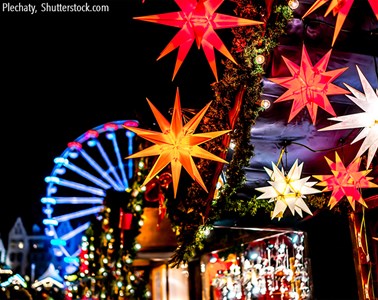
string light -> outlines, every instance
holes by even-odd
[[[267,109],[271,106],[271,102],[270,101],[266,99],[262,99],[260,104],[262,108]]]
[[[289,0],[288,4],[291,9],[296,10],[294,9],[298,8],[299,4],[299,1],[297,0]]]
[[[260,65],[264,63],[265,61],[265,57],[262,55],[260,54],[256,56],[255,61],[256,63]]]

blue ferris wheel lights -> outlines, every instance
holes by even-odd
[[[109,189],[111,186],[107,184],[106,183],[95,176],[84,170],[67,161],[67,162],[65,165],[65,167],[69,169],[87,179],[104,189]]]
[[[78,156],[79,155],[77,151],[73,151],[69,152],[69,157],[73,159],[76,159]]]
[[[127,130],[129,131],[126,131],[126,135],[129,139],[134,137],[135,135],[135,133],[131,131]]]
[[[89,139],[87,143],[89,147],[93,147],[97,144],[97,140],[95,139]]]
[[[52,239],[50,242],[51,245],[54,246],[66,246],[66,244],[67,244],[65,240],[59,239]]]
[[[56,204],[56,200],[54,198],[50,197],[42,197],[41,199],[41,203],[44,204],[50,204],[54,205]]]
[[[52,176],[48,176],[46,177],[45,178],[45,182],[48,183],[54,183],[59,184],[60,180],[58,177]]]
[[[64,257],[64,262],[70,264],[78,264],[79,262],[79,258],[77,257]]]
[[[68,164],[68,159],[61,157],[57,157],[54,159],[54,163],[56,164],[60,164],[64,165]]]
[[[76,182],[63,179],[53,176],[49,176],[44,179],[48,183],[54,183],[63,186],[82,191],[87,192],[91,194],[100,196],[104,196],[106,195],[104,191],[102,189],[85,185],[85,184],[78,183]]]
[[[80,152],[83,158],[104,178],[109,182],[114,189],[119,190],[121,187],[117,185],[117,184],[109,174],[90,156],[83,150],[80,151]],[[105,152],[100,149],[103,149],[100,143],[97,143],[98,149],[103,153],[101,153],[103,157],[108,157],[103,155],[105,155]],[[105,196],[105,194],[101,195],[104,196]]]
[[[45,234],[49,239],[54,256],[59,257],[59,265],[64,274],[71,274],[77,271],[79,265],[80,245],[79,241],[90,225],[94,215],[100,220],[100,213],[104,208],[103,204],[104,198],[109,190],[124,191],[129,187],[129,181],[134,175],[135,171],[133,167],[135,160],[125,160],[125,156],[133,154],[135,133],[128,130],[123,126],[138,127],[140,122],[132,120],[125,120],[106,123],[87,131],[72,142],[67,143],[67,147],[54,161],[55,165],[51,174],[44,179],[47,184],[45,197],[40,200],[43,205],[42,211],[46,215],[43,221]]]
[[[54,219],[44,219],[43,222],[44,225],[49,225],[56,226],[58,225],[58,221]]]
[[[106,135],[107,139],[111,140],[115,138],[115,136],[114,132],[108,132]]]

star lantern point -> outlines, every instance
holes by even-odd
[[[335,17],[337,14],[337,16],[332,43],[332,48],[334,45],[346,18],[355,0],[342,0],[344,1],[337,0],[331,0],[330,4],[324,15],[326,17],[331,11]],[[329,1],[327,0],[316,0],[313,4],[302,17],[303,19]],[[368,0],[369,3],[377,20],[378,20],[378,0]]]
[[[326,157],[325,158],[331,170],[332,175],[312,175],[315,178],[321,181],[316,184],[324,187],[323,192],[333,191],[332,192],[328,205],[331,209],[341,201],[345,197],[347,198],[353,210],[355,210],[355,203],[357,202],[366,207],[368,207],[362,196],[360,190],[363,188],[377,188],[378,185],[370,181],[373,177],[366,177],[371,170],[360,170],[361,156],[355,159],[346,167],[340,158],[337,152],[335,152],[335,162]]]
[[[299,66],[285,57],[283,59],[291,74],[291,77],[269,78],[269,80],[286,88],[286,91],[274,101],[275,103],[289,100],[293,100],[288,122],[290,122],[300,111],[306,107],[310,115],[313,124],[317,123],[316,122],[318,106],[335,117],[336,114],[327,96],[327,95],[348,94],[349,91],[335,85],[331,82],[348,69],[347,67],[329,71],[326,71],[331,54],[331,49],[313,66],[309,55],[304,44],[303,44],[301,63]]]
[[[173,80],[186,57],[194,42],[196,43],[198,49],[202,48],[217,82],[218,80],[214,48],[224,55],[234,63],[237,64],[225,45],[215,31],[217,29],[229,28],[242,26],[259,25],[264,24],[263,22],[246,19],[218,13],[215,12],[224,0],[174,0],[181,10],[178,12],[172,12],[154,15],[135,17],[133,19],[181,28],[163,50],[158,58],[158,60],[178,48],[178,52],[172,80]]]
[[[228,162],[200,147],[199,145],[222,135],[229,133],[231,130],[215,131],[217,132],[194,133],[204,116],[211,103],[211,101],[184,125],[182,121],[183,119],[179,95],[179,91],[177,88],[171,123],[164,117],[148,99],[148,103],[158,123],[161,132],[157,132],[140,128],[124,126],[125,128],[135,133],[141,137],[153,143],[153,145],[125,158],[129,159],[150,156],[158,156],[158,157],[144,181],[142,186],[144,186],[169,164],[171,168],[173,188],[174,188],[174,197],[176,198],[179,180],[182,168],[183,167],[195,182],[197,182],[207,193],[208,191],[205,185],[194,161],[193,157],[207,159],[227,164]]]

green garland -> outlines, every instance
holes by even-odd
[[[110,196],[110,201],[104,200],[104,208],[99,214],[98,218],[92,221],[90,226],[85,232],[81,247],[87,251],[87,259],[80,262],[84,269],[80,267],[76,274],[66,277],[68,289],[65,294],[69,294],[71,299],[81,299],[90,295],[94,298],[141,300],[150,298],[150,292],[148,288],[148,279],[144,273],[139,271],[133,264],[138,252],[137,242],[136,238],[140,234],[142,225],[141,221],[144,210],[144,192],[141,188],[142,183],[146,177],[148,169],[144,158],[137,161],[136,169],[131,187],[123,192],[119,192],[118,196]],[[121,205],[125,212],[132,214],[132,220],[130,229],[119,229],[119,205]],[[88,269],[84,271],[86,263]]]
[[[250,131],[262,109],[259,104],[263,88],[262,81],[264,74],[264,66],[255,63],[256,56],[260,54],[268,58],[278,43],[292,17],[292,11],[285,0],[277,0],[272,6],[270,15],[263,0],[232,0],[236,5],[234,12],[240,17],[264,22],[264,25],[238,27],[231,30],[234,35],[231,52],[238,65],[228,60],[221,62],[224,66],[224,74],[222,79],[212,85],[215,98],[207,112],[206,117],[207,122],[201,125],[200,130],[206,132],[230,129],[230,125],[228,115],[233,106],[238,93],[243,92],[243,99],[238,118],[231,134],[231,139],[235,145],[231,161],[227,167],[226,176],[226,182],[219,192],[217,199],[209,201],[207,193],[194,182],[187,190],[187,195],[173,204],[167,204],[168,215],[177,237],[178,247],[170,261],[171,266],[177,266],[182,263],[186,263],[200,254],[204,247],[207,230],[211,229],[214,222],[230,215],[238,216],[253,215],[260,209],[271,211],[273,205],[265,201],[256,201],[255,196],[250,199],[241,199],[237,194],[244,188],[246,179],[244,169],[249,163],[250,158],[254,155],[254,147],[250,143]],[[212,161],[202,159],[198,162],[197,166],[206,185],[211,186],[217,164]],[[204,144],[205,149],[215,154],[224,154],[227,150],[221,137]]]

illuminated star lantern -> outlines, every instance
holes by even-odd
[[[182,11],[139,17],[134,17],[134,19],[145,21],[181,28],[161,53],[158,60],[175,49],[179,48],[172,81],[174,79],[178,71],[195,40],[198,49],[202,48],[214,75],[218,82],[214,49],[215,48],[234,63],[237,64],[228,50],[220,38],[214,30],[217,29],[263,24],[263,22],[255,21],[217,13],[215,12],[224,0],[174,0]]]
[[[344,198],[345,195],[354,211],[355,209],[355,201],[359,202],[363,206],[367,207],[366,203],[362,197],[359,189],[366,188],[377,188],[378,185],[370,181],[373,177],[365,177],[372,170],[367,170],[359,171],[361,161],[361,157],[357,158],[348,165],[348,167],[345,167],[336,151],[335,156],[335,163],[326,157],[325,158],[332,172],[332,175],[313,175],[313,177],[321,181],[316,185],[325,186],[323,192],[333,191],[328,204],[331,209]]]
[[[306,107],[311,117],[313,124],[316,122],[317,110],[319,106],[333,116],[337,116],[336,115],[328,99],[327,95],[346,94],[350,92],[333,84],[332,81],[338,77],[349,68],[346,67],[330,71],[326,71],[327,66],[331,55],[331,50],[326,53],[318,62],[314,67],[312,64],[310,58],[304,45],[303,46],[301,63],[300,67],[283,56],[283,59],[293,77],[269,78],[270,81],[281,85],[288,90],[275,100],[275,102],[280,102],[289,100],[293,100],[293,102],[288,122],[289,122],[305,107]]]
[[[286,176],[283,169],[281,170],[272,162],[273,171],[267,168],[264,168],[271,180],[267,182],[271,185],[266,187],[254,188],[258,191],[264,193],[256,199],[270,199],[269,202],[275,202],[275,207],[272,215],[272,219],[276,217],[280,218],[288,207],[293,215],[297,212],[302,218],[302,210],[311,215],[312,213],[304,201],[305,195],[321,192],[313,187],[317,182],[308,182],[310,176],[300,179],[303,167],[303,162],[299,166],[297,159]]]
[[[318,130],[320,131],[345,129],[362,128],[359,134],[352,142],[352,144],[364,138],[364,140],[355,158],[359,157],[368,150],[367,169],[369,167],[376,152],[378,147],[378,88],[375,92],[361,71],[358,66],[356,66],[362,85],[364,92],[363,93],[344,83],[354,96],[347,95],[347,97],[360,107],[364,112],[343,116],[333,118],[329,118],[329,120],[338,121],[338,123]]]
[[[337,15],[334,34],[333,36],[332,45],[333,47],[335,42],[343,24],[353,4],[354,0],[332,0],[324,16],[326,17],[332,10],[333,16]],[[306,13],[302,17],[302,19],[309,15],[328,1],[329,0],[316,0]],[[368,0],[373,11],[378,21],[378,0]]]
[[[198,146],[199,145],[229,132],[231,130],[193,134],[205,114],[211,103],[211,101],[188,122],[184,126],[182,122],[182,113],[178,89],[177,89],[171,125],[153,105],[147,98],[147,100],[152,111],[162,132],[158,132],[132,127],[124,126],[129,130],[149,141],[156,144],[127,157],[126,159],[142,157],[160,155],[159,156],[142,185],[143,187],[170,163],[171,165],[173,188],[174,186],[174,197],[176,197],[179,179],[182,167],[182,165],[194,181],[195,180],[207,193],[208,191],[203,181],[192,157],[207,159],[223,163],[228,162]]]

